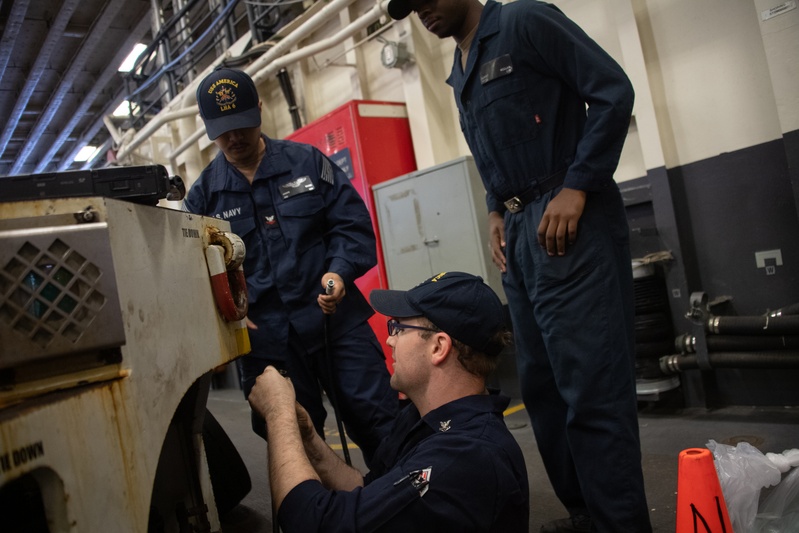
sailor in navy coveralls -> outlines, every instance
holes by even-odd
[[[645,533],[651,529],[644,489],[638,428],[634,362],[633,291],[628,225],[620,192],[613,179],[630,121],[634,97],[632,85],[620,66],[557,7],[531,0],[503,3],[474,0],[391,0],[387,11],[396,20],[415,12],[424,26],[440,38],[452,37],[457,45],[448,84],[452,87],[463,131],[486,189],[491,256],[501,271],[513,325],[521,391],[549,479],[571,517],[544,526],[543,532],[603,531],[613,533]]]
[[[527,475],[522,452],[502,419],[510,399],[487,392],[484,378],[497,366],[499,355],[509,339],[499,298],[479,277],[459,272],[444,272],[407,291],[373,290],[369,299],[376,310],[392,318],[389,322],[389,340],[395,363],[392,386],[406,394],[412,403],[402,411],[392,432],[376,452],[371,470],[366,476],[344,463],[313,431],[302,408],[296,405],[291,383],[270,367],[259,377],[249,399],[252,407],[265,417],[269,428],[268,455],[272,496],[282,531],[287,533],[324,532],[421,532],[528,533],[529,495]]]
[[[225,219],[246,245],[245,273],[249,300],[248,322],[252,351],[238,361],[245,397],[266,365],[273,365],[288,373],[318,432],[323,435],[325,414],[317,379],[330,391],[335,386],[341,415],[349,436],[361,449],[367,464],[397,414],[398,396],[389,386],[389,375],[382,350],[367,321],[374,311],[353,282],[376,264],[376,242],[366,205],[343,172],[318,150],[310,145],[268,138],[260,132],[260,102],[252,79],[240,70],[222,69],[214,71],[198,86],[197,99],[209,137],[220,147],[220,152],[193,184],[184,202],[186,211]],[[329,354],[333,362],[334,376],[329,376],[325,342],[325,313],[329,314]],[[263,420],[253,414],[253,430],[266,438]],[[334,279],[334,292],[329,295],[321,294],[327,280]]]

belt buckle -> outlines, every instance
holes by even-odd
[[[523,209],[524,205],[520,198],[516,196],[504,202],[504,204],[509,212],[513,214],[517,213]]]

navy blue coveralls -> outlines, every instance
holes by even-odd
[[[390,436],[375,454],[374,466],[364,479],[365,486],[351,491],[328,491],[316,480],[305,481],[290,491],[281,505],[278,516],[282,530],[287,533],[315,531],[332,532],[432,532],[528,533],[529,499],[528,479],[522,452],[504,422],[502,413],[509,401],[507,397],[488,395],[466,396],[446,404],[420,418],[418,410],[411,404],[402,411]]]
[[[332,385],[325,356],[324,316],[317,302],[323,274],[335,271],[346,283],[346,294],[329,320],[331,343],[329,350],[334,363],[335,383],[342,419],[351,438],[361,449],[368,464],[378,444],[389,430],[398,410],[398,395],[389,386],[390,379],[382,349],[367,321],[374,311],[353,282],[376,264],[376,243],[369,214],[363,201],[344,173],[313,146],[265,137],[266,151],[252,184],[220,152],[192,186],[184,202],[186,211],[229,220],[233,232],[242,238],[246,247],[244,270],[247,282],[249,309],[247,317],[259,327],[249,330],[252,352],[238,361],[244,393],[247,397],[256,379],[268,364],[288,370],[300,403],[308,410],[319,434],[324,435],[325,412],[316,378],[328,389]],[[265,438],[263,420],[253,413],[253,430]]]
[[[621,66],[553,5],[524,0],[504,5],[489,0],[485,6],[463,70],[458,48],[448,83],[453,87],[462,127],[487,191],[487,210],[504,214],[507,270],[502,280],[512,318],[522,396],[532,422],[539,450],[556,493],[571,515],[589,514],[597,531],[644,533],[651,530],[643,485],[634,372],[633,294],[628,228],[621,196],[613,178],[629,124],[635,94]],[[577,240],[562,257],[550,257],[537,241],[537,229],[547,205],[563,186],[587,192],[585,208],[579,222]],[[508,212],[503,202],[517,196],[528,196],[529,203],[518,213]]]

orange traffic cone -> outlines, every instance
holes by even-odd
[[[733,533],[732,527],[711,452],[707,449],[697,448],[691,448],[682,451],[679,455],[677,497],[676,524],[676,533]]]

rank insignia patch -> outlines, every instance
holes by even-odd
[[[315,186],[309,176],[304,176],[290,180],[284,183],[279,186],[279,191],[284,200],[296,195],[315,190]]]

